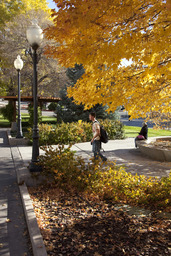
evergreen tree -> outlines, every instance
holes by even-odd
[[[84,109],[83,105],[77,105],[72,101],[73,99],[67,97],[67,86],[64,87],[66,88],[64,88],[60,91],[60,95],[61,101],[58,103],[56,112],[57,116],[57,122],[59,122],[60,124],[61,121],[66,122],[75,122],[79,120],[82,120],[87,121],[87,111],[84,111]]]
[[[77,80],[85,73],[85,71],[82,65],[75,64],[75,67],[73,68],[68,68],[66,73],[70,81],[69,85],[73,85],[76,84]]]
[[[66,122],[75,122],[79,120],[85,121],[89,121],[89,113],[93,110],[96,114],[97,119],[104,119],[109,118],[109,114],[106,111],[106,107],[102,106],[102,104],[98,104],[88,111],[89,110],[84,110],[84,106],[82,104],[78,105],[77,105],[73,102],[73,98],[69,98],[67,95],[67,87],[72,86],[77,82],[77,80],[81,78],[81,77],[84,73],[85,72],[83,66],[81,65],[76,64],[74,68],[68,68],[66,73],[69,79],[69,83],[60,91],[60,95],[61,101],[57,104],[57,108],[56,112],[57,116],[57,122],[60,123],[61,121]],[[111,115],[111,119],[115,119],[114,115]]]

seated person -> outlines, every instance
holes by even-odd
[[[135,146],[137,149],[137,146],[136,141],[139,140],[146,140],[148,136],[148,127],[146,122],[144,122],[142,126],[141,131],[140,130],[139,134],[135,139]]]

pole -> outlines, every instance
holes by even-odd
[[[20,104],[21,106],[20,101],[21,103],[20,90],[20,70],[16,70],[18,71],[18,121],[17,130],[17,134],[16,138],[23,138],[22,128],[21,119]]]
[[[35,172],[40,171],[40,166],[37,165],[38,161],[39,151],[39,137],[38,120],[38,105],[37,88],[37,55],[36,50],[33,50],[33,99],[34,117],[33,134],[33,141],[32,154],[32,158],[30,166],[30,170],[31,172]]]

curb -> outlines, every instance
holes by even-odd
[[[10,131],[11,130],[7,130],[7,135],[10,146],[14,146],[21,145],[25,146],[28,145],[29,141],[29,140],[23,137],[24,138],[16,138],[11,136]]]
[[[33,255],[36,256],[47,256],[47,254],[44,243],[43,244],[43,239],[38,226],[36,217],[34,211],[31,199],[28,192],[27,188],[25,184],[19,186],[21,196],[26,220],[29,233],[33,251]]]

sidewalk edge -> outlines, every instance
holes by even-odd
[[[32,246],[34,256],[47,256],[47,254],[46,250],[40,230],[38,226],[36,217],[34,211],[31,198],[30,197],[27,188],[25,184],[19,186],[24,211],[28,229]]]
[[[11,152],[14,164],[15,172],[16,170],[17,181],[19,188],[23,208],[27,226],[31,243],[32,247],[33,255],[36,256],[47,256],[47,253],[43,240],[40,230],[38,226],[36,215],[35,215],[33,206],[32,201],[28,192],[28,191],[27,187],[23,179],[23,183],[21,182],[22,180],[20,176],[20,172],[19,171],[20,169],[26,169],[25,171],[27,171],[27,169],[23,167],[24,168],[21,168],[21,162],[23,162],[20,153],[19,155],[18,147],[9,147],[11,148]]]

